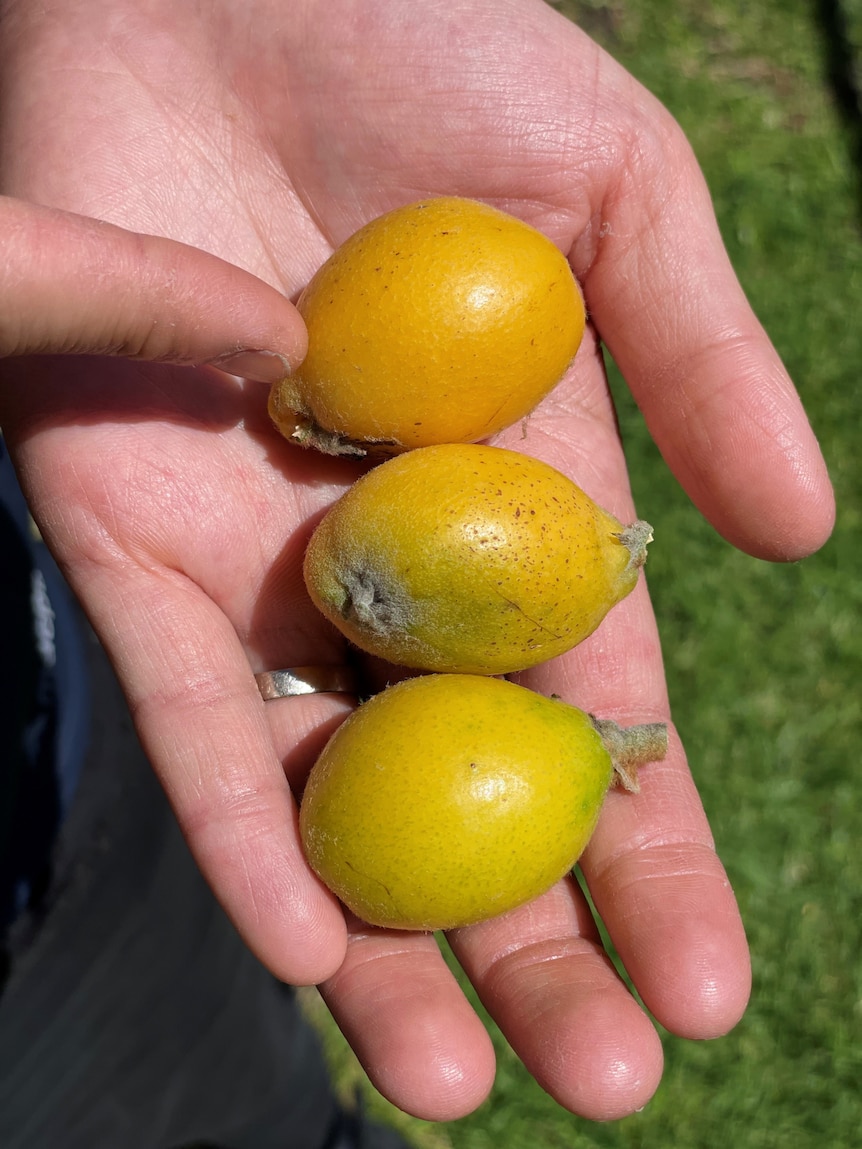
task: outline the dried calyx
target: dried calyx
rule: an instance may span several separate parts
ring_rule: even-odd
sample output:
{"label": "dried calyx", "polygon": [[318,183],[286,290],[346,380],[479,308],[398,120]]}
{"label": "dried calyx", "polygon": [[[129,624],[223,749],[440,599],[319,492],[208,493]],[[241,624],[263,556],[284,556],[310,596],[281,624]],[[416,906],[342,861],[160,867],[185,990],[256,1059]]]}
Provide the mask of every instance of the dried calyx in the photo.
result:
{"label": "dried calyx", "polygon": [[614,772],[612,785],[635,794],[640,790],[637,774],[640,767],[665,758],[668,746],[667,727],[665,723],[653,723],[622,727],[612,720],[599,719],[590,714],[591,720],[611,758]]}

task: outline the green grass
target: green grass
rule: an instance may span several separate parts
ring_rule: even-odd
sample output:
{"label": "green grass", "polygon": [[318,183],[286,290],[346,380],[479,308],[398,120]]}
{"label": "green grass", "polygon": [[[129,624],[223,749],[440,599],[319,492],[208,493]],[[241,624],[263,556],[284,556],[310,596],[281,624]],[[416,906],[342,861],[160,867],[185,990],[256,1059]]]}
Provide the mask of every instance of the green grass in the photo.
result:
{"label": "green grass", "polygon": [[[706,173],[728,249],[743,285],[796,381],[826,456],[838,495],[839,515],[835,536],[819,554],[800,564],[776,567],[747,557],[729,547],[701,520],[662,463],[620,381],[611,371],[638,504],[654,523],[662,544],[651,551],[649,578],[662,633],[673,707],[719,847],[739,899],[751,945],[755,980],[751,1007],[733,1034],[701,1045],[663,1034],[667,1065],[660,1091],[644,1112],[612,1125],[593,1125],[563,1112],[531,1081],[492,1028],[501,1061],[493,1098],[470,1118],[441,1127],[399,1119],[423,1149],[588,1149],[724,1149],[850,1149],[862,1139],[862,857],[862,804],[859,792],[862,579],[859,574],[862,321],[862,200],[854,134],[830,95],[826,43],[817,22],[817,4],[803,0],[562,0],[554,6],[574,17],[669,107],[684,127]],[[845,12],[850,39],[862,57],[862,1],[848,0]],[[345,1080],[359,1079],[339,1038],[327,1028],[329,1046]]]}

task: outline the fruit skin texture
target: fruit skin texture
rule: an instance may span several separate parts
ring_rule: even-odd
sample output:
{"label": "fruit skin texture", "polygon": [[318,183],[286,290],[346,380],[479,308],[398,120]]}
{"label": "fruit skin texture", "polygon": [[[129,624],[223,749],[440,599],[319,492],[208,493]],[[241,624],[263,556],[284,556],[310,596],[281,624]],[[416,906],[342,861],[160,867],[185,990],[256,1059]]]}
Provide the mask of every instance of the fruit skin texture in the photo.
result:
{"label": "fruit skin texture", "polygon": [[297,303],[309,333],[308,355],[296,374],[271,388],[269,406],[271,418],[286,437],[331,453],[363,454],[369,445],[386,454],[440,442],[469,442],[485,438],[522,418],[557,384],[572,360],[583,336],[585,313],[580,290],[563,255],[542,233],[512,216],[470,199],[443,197],[401,207],[370,222],[342,244],[312,278]]}
{"label": "fruit skin texture", "polygon": [[588,636],[616,603],[635,587],[651,531],[647,523],[627,528],[597,505],[576,485],[549,465],[506,449],[477,445],[448,444],[425,448],[385,461],[357,481],[321,520],[307,547],[303,571],[309,595],[321,611],[356,646],[393,663],[425,670],[498,675],[524,669],[562,653]]}
{"label": "fruit skin texture", "polygon": [[333,735],[312,770],[300,806],[300,831],[308,862],[324,883],[358,916],[372,925],[414,930],[449,929],[501,914],[542,894],[571,869],[592,834],[613,775],[612,760],[589,716],[576,708],[499,679],[457,675],[431,675],[406,680],[363,703]]}

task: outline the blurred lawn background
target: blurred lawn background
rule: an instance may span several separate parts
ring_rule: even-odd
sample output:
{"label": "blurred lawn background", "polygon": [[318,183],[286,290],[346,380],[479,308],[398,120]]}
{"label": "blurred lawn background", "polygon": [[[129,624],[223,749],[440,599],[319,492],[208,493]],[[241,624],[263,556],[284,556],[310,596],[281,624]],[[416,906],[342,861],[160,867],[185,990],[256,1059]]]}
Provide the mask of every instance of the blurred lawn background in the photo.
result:
{"label": "blurred lawn background", "polygon": [[[558,0],[552,5],[581,25],[667,105],[682,124],[704,169],[731,257],[749,298],[793,375],[820,440],[837,490],[839,517],[834,537],[819,554],[798,565],[772,566],[736,552],[702,521],[659,458],[625,389],[611,370],[638,505],[654,524],[661,543],[650,552],[649,580],[662,634],[673,708],[723,858],[741,906],[752,949],[755,987],[748,1013],[731,1036],[697,1045],[663,1034],[667,1067],[659,1092],[644,1112],[609,1126],[592,1124],[566,1114],[533,1083],[496,1033],[500,1069],[494,1093],[476,1115],[441,1127],[406,1119],[371,1093],[369,1108],[398,1123],[421,1149],[669,1149],[851,1149],[862,1144],[862,839],[860,688],[862,684],[860,493],[862,442],[862,128],[853,55],[862,61],[862,0],[706,0]],[[346,1088],[364,1080],[339,1035],[313,1005]]]}

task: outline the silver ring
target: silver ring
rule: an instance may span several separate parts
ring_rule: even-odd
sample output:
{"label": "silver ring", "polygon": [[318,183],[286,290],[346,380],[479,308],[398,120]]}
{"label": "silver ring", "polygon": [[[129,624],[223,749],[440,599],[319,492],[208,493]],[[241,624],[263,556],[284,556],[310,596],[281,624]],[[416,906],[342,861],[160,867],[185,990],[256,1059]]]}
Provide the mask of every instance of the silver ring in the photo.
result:
{"label": "silver ring", "polygon": [[351,668],[341,665],[322,665],[289,668],[258,673],[255,678],[262,697],[266,701],[282,698],[317,693],[358,693],[358,678]]}

